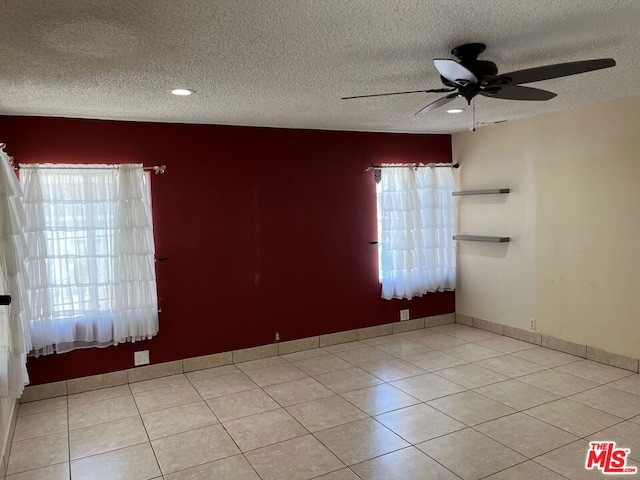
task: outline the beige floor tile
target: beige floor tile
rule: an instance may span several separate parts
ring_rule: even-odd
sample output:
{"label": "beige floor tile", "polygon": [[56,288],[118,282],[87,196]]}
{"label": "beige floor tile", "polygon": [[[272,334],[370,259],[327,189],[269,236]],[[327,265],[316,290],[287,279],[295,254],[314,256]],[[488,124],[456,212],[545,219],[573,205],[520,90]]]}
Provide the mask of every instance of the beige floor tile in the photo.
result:
{"label": "beige floor tile", "polygon": [[377,346],[377,348],[385,352],[400,358],[425,353],[432,350],[431,348],[426,346],[426,345],[408,340],[397,340],[386,343]]}
{"label": "beige floor tile", "polygon": [[71,470],[73,480],[146,480],[160,477],[161,473],[149,442],[109,452],[72,461]]}
{"label": "beige floor tile", "polygon": [[314,378],[336,393],[340,394],[383,383],[382,380],[356,367],[353,367],[348,369],[337,371],[316,376]]}
{"label": "beige floor tile", "polygon": [[325,355],[327,356],[316,357],[294,362],[294,365],[309,375],[316,376],[332,372],[334,372],[354,367],[352,365],[341,358],[333,355]]}
{"label": "beige floor tile", "polygon": [[360,366],[364,364],[386,360],[390,360],[396,358],[396,357],[374,347],[367,346],[366,348],[361,348],[338,353],[336,355],[348,362],[356,366]]}
{"label": "beige floor tile", "polygon": [[225,422],[268,411],[281,408],[281,406],[261,389],[257,388],[215,398],[207,400],[207,403],[221,422]]}
{"label": "beige floor tile", "polygon": [[607,478],[596,470],[586,470],[585,465],[585,460],[589,446],[587,442],[583,440],[566,445],[534,459],[534,461],[559,474],[571,480],[593,480]]}
{"label": "beige floor tile", "polygon": [[11,449],[7,471],[8,475],[64,462],[68,461],[69,457],[68,438],[67,432],[55,434],[41,437],[37,437],[21,441],[13,442]]}
{"label": "beige floor tile", "polygon": [[347,351],[362,348],[366,348],[370,346],[362,341],[354,341],[352,342],[347,342],[329,346],[322,348],[329,353],[334,354]]}
{"label": "beige floor tile", "polygon": [[192,381],[193,385],[201,396],[205,399],[209,399],[236,393],[257,388],[257,385],[248,377],[243,373],[232,373],[221,376],[210,377],[200,380]]}
{"label": "beige floor tile", "polygon": [[404,340],[408,340],[408,339],[400,337],[396,335],[384,335],[382,336],[369,338],[361,340],[362,342],[367,344],[367,345],[376,347],[377,346],[400,341]]}
{"label": "beige floor tile", "polygon": [[576,441],[578,438],[566,432],[522,413],[507,416],[475,426],[475,429],[523,455],[529,458],[541,455],[559,447]]}
{"label": "beige floor tile", "polygon": [[31,438],[59,433],[66,432],[68,427],[67,420],[67,408],[63,408],[55,410],[42,412],[18,417],[16,423],[15,431],[13,439],[15,441],[25,440]]}
{"label": "beige floor tile", "polygon": [[294,362],[322,356],[330,356],[329,352],[325,351],[324,349],[318,348],[313,349],[305,350],[297,352],[281,355],[281,357],[289,362],[294,363]]}
{"label": "beige floor tile", "polygon": [[258,414],[224,423],[224,427],[243,452],[245,452],[286,440],[307,434],[307,430],[303,427],[287,412],[283,409],[279,409]]}
{"label": "beige floor tile", "polygon": [[451,324],[441,325],[424,329],[431,332],[436,333],[450,335],[457,331],[461,331],[466,329],[473,330],[473,328],[462,324],[453,323]]}
{"label": "beige floor tile", "polygon": [[243,455],[236,455],[208,463],[174,473],[166,476],[166,480],[260,480],[260,478],[252,467],[248,462]]}
{"label": "beige floor tile", "polygon": [[173,386],[190,384],[187,378],[184,374],[179,374],[133,383],[130,384],[130,388],[133,393],[138,393]]}
{"label": "beige floor tile", "polygon": [[309,434],[305,436],[255,450],[245,455],[263,480],[306,480],[344,467],[343,463],[315,438]]}
{"label": "beige floor tile", "polygon": [[66,462],[36,469],[25,472],[7,476],[6,480],[70,480],[69,463]]}
{"label": "beige floor tile", "polygon": [[197,382],[203,380],[227,375],[232,374],[238,374],[242,372],[234,365],[223,365],[225,366],[216,367],[200,370],[185,373],[185,376],[192,382]]}
{"label": "beige floor tile", "polygon": [[281,405],[285,407],[314,400],[320,398],[332,396],[334,393],[323,385],[312,378],[308,377],[302,379],[270,386],[263,389],[267,393]]}
{"label": "beige floor tile", "polygon": [[307,377],[307,374],[289,363],[279,365],[275,365],[246,371],[245,374],[255,383],[260,387],[264,387]]}
{"label": "beige floor tile", "polygon": [[630,450],[629,457],[637,461],[640,461],[640,425],[626,421],[618,424],[593,434],[588,437],[587,440],[592,441],[601,441],[605,440],[612,441],[616,441],[616,448],[629,448]]}
{"label": "beige floor tile", "polygon": [[155,440],[151,442],[162,471],[165,475],[235,455],[240,453],[239,449],[220,424],[211,426]]}
{"label": "beige floor tile", "polygon": [[533,348],[512,353],[514,356],[539,364],[548,368],[552,368],[582,360],[582,358],[565,353],[538,346]]}
{"label": "beige floor tile", "polygon": [[587,360],[580,360],[582,361],[575,362],[555,368],[558,370],[594,382],[602,384],[618,380],[622,378],[634,375],[633,372],[623,369],[618,368]]}
{"label": "beige floor tile", "polygon": [[68,406],[72,407],[84,404],[125,396],[131,395],[131,391],[128,384],[127,385],[123,385],[85,392],[68,396]]}
{"label": "beige floor tile", "polygon": [[474,364],[512,378],[522,376],[544,370],[547,368],[511,355],[502,355],[504,356],[495,357],[476,362]]}
{"label": "beige floor tile", "polygon": [[76,429],[113,421],[128,417],[139,415],[136,404],[132,395],[127,395],[90,403],[86,403],[79,405],[69,407],[69,429],[72,430]]}
{"label": "beige floor tile", "polygon": [[236,365],[241,371],[246,372],[267,367],[281,365],[286,365],[287,361],[279,356],[271,356],[273,357],[262,358],[254,360],[238,363]]}
{"label": "beige floor tile", "polygon": [[388,384],[383,384],[346,393],[341,395],[345,399],[369,415],[376,415],[401,408],[418,403],[419,400]]}
{"label": "beige floor tile", "polygon": [[375,417],[376,420],[407,441],[413,444],[422,442],[466,428],[465,425],[429,406],[424,404],[420,404],[408,407],[383,414]]}
{"label": "beige floor tile", "polygon": [[394,334],[394,336],[413,341],[417,339],[422,338],[426,336],[435,334],[435,332],[432,332],[430,328],[412,330],[405,332],[401,332],[397,334]]}
{"label": "beige floor tile", "polygon": [[497,418],[515,413],[514,409],[471,391],[467,391],[428,402],[429,405],[469,426],[471,426]]}
{"label": "beige floor tile", "polygon": [[508,379],[508,377],[473,364],[467,364],[438,371],[434,373],[466,388],[478,388],[487,385],[503,381]]}
{"label": "beige floor tile", "polygon": [[546,370],[517,378],[518,380],[561,396],[568,396],[599,386],[599,384],[556,370]]}
{"label": "beige floor tile", "polygon": [[368,415],[361,411],[345,400],[337,396],[333,396],[291,406],[287,408],[288,412],[294,417],[306,428],[311,432],[315,432],[368,417]]}
{"label": "beige floor tile", "polygon": [[348,468],[345,468],[325,475],[322,475],[313,480],[360,480],[360,478]]}
{"label": "beige floor tile", "polygon": [[145,413],[184,404],[192,403],[202,400],[197,391],[190,385],[177,385],[134,394],[135,400],[140,413]]}
{"label": "beige floor tile", "polygon": [[462,339],[468,342],[476,342],[487,339],[494,338],[500,338],[497,334],[483,330],[472,328],[468,330],[464,329],[457,329],[449,334],[455,337]]}
{"label": "beige floor tile", "polygon": [[351,467],[354,472],[363,480],[457,480],[458,477],[426,455],[421,451],[414,447],[409,447],[358,464]]}
{"label": "beige floor tile", "polygon": [[448,380],[433,374],[425,374],[393,382],[392,381],[391,385],[422,401],[429,401],[441,397],[461,392],[466,390],[466,388]]}
{"label": "beige floor tile", "polygon": [[67,409],[67,396],[59,397],[43,400],[20,404],[18,411],[18,417],[63,409]]}
{"label": "beige floor tile", "polygon": [[439,334],[432,334],[419,338],[415,338],[414,341],[425,345],[428,347],[435,349],[443,349],[448,348],[467,343],[466,341],[458,338],[447,335]]}
{"label": "beige floor tile", "polygon": [[387,453],[407,447],[408,443],[373,419],[365,419],[353,422],[318,432],[315,435],[319,440],[347,465],[351,465],[362,462]]}
{"label": "beige floor tile", "polygon": [[72,460],[109,451],[131,446],[149,441],[142,422],[139,416],[137,417],[129,417],[124,419],[83,428],[70,431],[69,435],[70,457]]}
{"label": "beige floor tile", "polygon": [[476,480],[525,461],[525,457],[472,429],[466,429],[419,444],[417,447],[444,466],[466,480]]}
{"label": "beige floor tile", "polygon": [[640,374],[635,374],[630,376],[629,376],[608,384],[607,387],[612,387],[640,396]]}
{"label": "beige floor tile", "polygon": [[478,345],[507,354],[509,354],[528,349],[534,348],[537,346],[534,344],[503,336],[496,337],[487,339],[476,342]]}
{"label": "beige floor tile", "polygon": [[466,361],[460,359],[446,354],[439,351],[433,351],[427,353],[406,357],[404,360],[428,371],[435,371],[460,365],[467,363]]}
{"label": "beige floor tile", "polygon": [[640,414],[640,396],[639,396],[607,386],[602,386],[568,397],[572,400],[622,418],[628,419]]}
{"label": "beige floor tile", "polygon": [[426,371],[410,363],[397,358],[390,360],[385,360],[377,362],[363,364],[360,368],[385,381],[390,382],[427,373]]}
{"label": "beige floor tile", "polygon": [[202,401],[194,403],[188,404],[143,414],[142,419],[150,439],[153,440],[163,437],[185,432],[219,423],[207,404]]}
{"label": "beige floor tile", "polygon": [[584,437],[604,429],[622,421],[622,419],[568,399],[562,399],[552,402],[524,411],[528,415],[532,416],[562,429],[579,437]]}
{"label": "beige floor tile", "polygon": [[528,461],[520,464],[488,477],[484,480],[564,480],[564,477],[561,476],[546,468],[532,461]]}
{"label": "beige floor tile", "polygon": [[519,411],[530,408],[559,399],[559,396],[550,392],[516,380],[508,380],[508,381],[496,383],[475,389],[476,392],[506,405]]}
{"label": "beige floor tile", "polygon": [[458,358],[467,362],[474,362],[502,355],[502,353],[473,343],[467,343],[442,350],[443,353]]}

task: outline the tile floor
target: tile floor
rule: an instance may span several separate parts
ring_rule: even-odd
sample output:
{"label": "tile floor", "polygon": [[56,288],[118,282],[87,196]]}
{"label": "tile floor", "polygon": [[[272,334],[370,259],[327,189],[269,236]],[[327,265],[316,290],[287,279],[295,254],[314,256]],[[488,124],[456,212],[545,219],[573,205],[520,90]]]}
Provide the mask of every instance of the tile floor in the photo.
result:
{"label": "tile floor", "polygon": [[640,459],[640,375],[462,325],[453,324],[441,326],[115,387],[20,405],[7,480],[119,479],[126,480],[261,480],[347,480],[490,479],[495,480],[600,478],[600,473],[585,471],[584,462],[589,440],[615,440],[619,446],[631,448],[629,465]]}

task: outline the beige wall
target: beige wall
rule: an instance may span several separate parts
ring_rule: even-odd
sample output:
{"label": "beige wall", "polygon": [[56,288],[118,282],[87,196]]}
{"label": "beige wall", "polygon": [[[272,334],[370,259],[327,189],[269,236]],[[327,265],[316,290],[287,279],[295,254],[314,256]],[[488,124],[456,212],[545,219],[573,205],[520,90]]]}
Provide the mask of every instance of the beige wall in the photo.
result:
{"label": "beige wall", "polygon": [[462,189],[509,187],[513,190],[508,196],[462,197],[458,204],[458,231],[467,234],[510,235],[513,242],[506,244],[477,244],[458,242],[458,266],[459,282],[456,295],[456,310],[460,313],[528,329],[530,320],[535,317],[538,331],[563,339],[638,358],[640,347],[640,97],[628,99],[491,126],[453,136],[454,159],[461,164],[459,180]]}

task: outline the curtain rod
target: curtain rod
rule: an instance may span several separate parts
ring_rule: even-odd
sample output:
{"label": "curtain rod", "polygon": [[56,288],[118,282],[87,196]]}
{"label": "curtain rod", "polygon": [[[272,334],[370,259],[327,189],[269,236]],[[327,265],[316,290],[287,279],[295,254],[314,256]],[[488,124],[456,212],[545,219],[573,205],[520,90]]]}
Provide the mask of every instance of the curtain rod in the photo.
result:
{"label": "curtain rod", "polygon": [[[157,175],[165,173],[166,169],[166,165],[159,165],[151,166],[143,167],[143,170],[148,171],[153,171]],[[36,168],[44,169],[66,169],[73,168],[73,166],[69,167],[45,166],[40,166]],[[18,170],[24,168],[35,168],[30,165],[32,164],[18,164],[16,167],[14,164],[14,169]],[[90,167],[90,164],[76,164],[82,166],[86,166],[87,168],[98,169],[112,169],[112,167]],[[119,164],[113,164],[114,167]]]}
{"label": "curtain rod", "polygon": [[[166,169],[166,165],[158,165],[152,166],[143,167],[143,170],[148,171],[153,171],[157,175],[165,173]],[[21,168],[33,168],[28,164],[17,164],[13,156],[9,156],[9,162],[15,171]],[[46,166],[42,166],[38,168],[49,169],[62,169],[66,167]],[[7,147],[6,146],[5,142],[0,142],[0,151]],[[99,169],[109,169],[112,167],[93,167]],[[77,164],[80,165],[88,165],[86,164]]]}
{"label": "curtain rod", "polygon": [[442,168],[446,167],[455,169],[459,168],[459,164],[441,163],[424,164],[410,163],[404,164],[396,164],[382,165],[378,166],[374,165],[369,166],[365,171],[376,170],[387,168],[396,168],[400,167],[415,168],[421,168],[425,167],[432,168]]}

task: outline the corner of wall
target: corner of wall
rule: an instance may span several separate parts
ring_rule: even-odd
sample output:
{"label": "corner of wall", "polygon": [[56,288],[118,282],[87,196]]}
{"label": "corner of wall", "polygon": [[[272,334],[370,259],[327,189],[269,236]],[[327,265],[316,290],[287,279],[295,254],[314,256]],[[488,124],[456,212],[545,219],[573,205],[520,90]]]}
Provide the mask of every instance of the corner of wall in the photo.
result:
{"label": "corner of wall", "polygon": [[11,448],[17,419],[18,408],[18,400],[10,398],[1,398],[0,412],[1,416],[0,421],[1,422],[0,429],[2,448],[0,459],[0,480],[4,480],[6,475]]}

